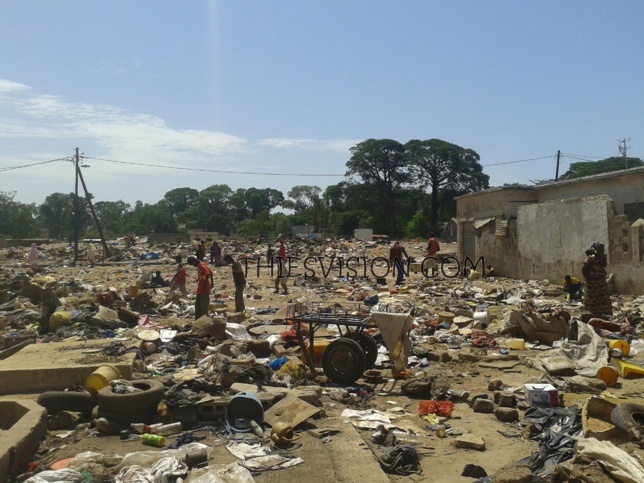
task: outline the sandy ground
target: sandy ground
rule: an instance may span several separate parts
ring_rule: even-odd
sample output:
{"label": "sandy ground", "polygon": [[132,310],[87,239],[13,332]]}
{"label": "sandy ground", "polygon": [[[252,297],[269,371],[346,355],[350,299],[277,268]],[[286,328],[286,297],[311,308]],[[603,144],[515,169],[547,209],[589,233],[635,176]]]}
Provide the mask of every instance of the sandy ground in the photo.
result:
{"label": "sandy ground", "polygon": [[[388,481],[466,482],[474,479],[460,476],[466,464],[480,465],[490,476],[506,464],[525,457],[538,450],[537,444],[522,437],[518,423],[503,423],[492,414],[475,413],[467,402],[457,403],[448,422],[451,427],[483,437],[486,447],[484,451],[460,449],[453,446],[455,436],[439,438],[417,413],[419,399],[408,398],[400,390],[401,380],[386,395],[382,393],[384,382],[373,383],[360,379],[357,383],[373,386],[377,394],[369,406],[384,411],[396,406],[404,409],[393,422],[397,427],[415,432],[421,437],[417,449],[421,457],[422,474],[403,477],[388,475],[381,471],[375,457],[381,449],[370,441],[373,430],[357,430],[339,417],[346,406],[326,396],[322,398],[324,413],[302,424],[297,430],[302,431],[308,428],[333,428],[341,430],[326,443],[306,433],[290,451],[304,460],[304,464],[289,469],[265,472],[256,476],[256,481]],[[265,268],[258,278],[255,273],[249,273],[246,294],[247,317],[244,325],[255,324],[259,321],[271,321],[275,315],[255,315],[255,310],[270,307],[282,308],[289,300],[310,303],[314,301],[348,303],[361,296],[394,289],[392,276],[387,277],[388,286],[376,285],[373,279],[348,282],[333,277],[301,285],[290,279],[288,295],[273,293],[273,282]],[[490,381],[500,379],[507,388],[522,388],[524,383],[537,381],[542,373],[523,364],[523,359],[530,356],[533,351],[511,351],[513,362],[487,368],[482,362],[461,357],[461,349],[450,349],[445,344],[427,343],[425,347],[438,354],[445,353],[444,362],[430,362],[430,369],[436,370],[445,376],[454,390],[467,391],[472,395],[487,394],[491,400],[494,393],[487,387]],[[86,290],[97,292],[112,288],[124,297],[140,275],[141,269],[160,270],[167,279],[174,273],[175,265],[169,257],[159,261],[108,263],[90,267],[84,262],[75,267],[50,261],[43,264],[41,273],[51,274],[61,283],[76,280],[89,285]],[[93,451],[107,454],[149,450],[138,442],[120,441],[118,437],[87,437],[88,433],[82,424],[74,432],[50,431],[34,460],[43,468],[60,459],[68,458],[85,451]],[[462,306],[468,301],[456,301],[449,296],[435,295],[451,288],[470,285],[490,291],[498,287],[513,291],[521,282],[501,278],[471,281],[440,277],[433,283],[418,273],[412,274],[405,284],[409,287],[393,296],[423,307],[422,313],[429,315],[437,313],[457,303]],[[215,268],[215,285],[212,308],[234,308],[232,275],[229,267]],[[196,431],[212,449],[209,461],[210,465],[230,463],[236,461],[217,436],[204,429]],[[155,315],[152,320],[170,325],[193,322],[187,309],[193,302],[194,296],[183,297],[183,309],[163,316]],[[642,393],[641,380],[621,380],[609,390],[615,396]],[[163,302],[172,300],[167,288],[149,290],[154,299]],[[25,270],[22,260],[1,260],[4,270]],[[194,293],[196,269],[188,267],[188,292]],[[411,256],[422,256],[422,246],[409,242],[407,249]],[[369,250],[370,257],[387,254],[388,247],[379,247]],[[422,288],[429,285],[436,287],[430,296]],[[389,377],[389,370],[382,370],[386,381]],[[447,246],[443,253],[453,251],[453,247]],[[570,307],[571,312],[579,311],[578,307]],[[553,305],[563,301],[553,298]]]}

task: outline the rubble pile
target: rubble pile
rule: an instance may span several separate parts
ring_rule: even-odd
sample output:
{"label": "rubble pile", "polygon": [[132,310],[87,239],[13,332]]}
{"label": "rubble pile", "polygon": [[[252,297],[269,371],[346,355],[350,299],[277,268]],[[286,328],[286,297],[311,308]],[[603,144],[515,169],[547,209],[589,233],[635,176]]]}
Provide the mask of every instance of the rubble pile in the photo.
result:
{"label": "rubble pile", "polygon": [[[195,320],[196,269],[188,267],[187,294],[150,282],[153,272],[170,281],[180,261],[193,254],[197,246],[149,243],[140,238],[135,245],[109,242],[109,257],[73,262],[73,250],[63,244],[40,245],[38,265],[29,265],[24,248],[0,249],[0,403],[17,395],[35,400],[46,413],[47,434],[27,460],[10,464],[6,481],[261,481],[267,471],[279,471],[294,480],[319,471],[320,481],[351,471],[357,482],[361,470],[384,480],[418,474],[436,481],[537,481],[643,481],[644,365],[644,296],[612,294],[613,316],[604,320],[584,312],[582,301],[568,300],[559,283],[545,280],[518,281],[496,276],[462,276],[446,254],[440,275],[431,278],[422,272],[423,246],[408,244],[407,251],[414,259],[402,285],[395,285],[388,264],[389,244],[351,240],[288,240],[292,265],[287,294],[276,293],[265,243],[221,239],[223,252],[242,262],[246,273],[245,311],[235,312],[235,286],[230,267],[212,265],[214,281],[209,313]],[[44,353],[60,354],[62,362]]]}

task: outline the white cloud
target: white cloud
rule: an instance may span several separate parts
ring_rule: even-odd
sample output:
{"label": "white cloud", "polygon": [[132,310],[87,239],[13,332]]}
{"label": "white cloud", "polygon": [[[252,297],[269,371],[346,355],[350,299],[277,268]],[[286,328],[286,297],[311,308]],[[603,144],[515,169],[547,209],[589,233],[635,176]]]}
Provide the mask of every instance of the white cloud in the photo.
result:
{"label": "white cloud", "polygon": [[268,138],[259,141],[257,145],[279,149],[302,149],[322,151],[336,151],[347,152],[351,147],[360,142],[359,140],[324,140],[304,139]]}
{"label": "white cloud", "polygon": [[12,92],[29,90],[31,87],[15,82],[4,79],[0,79],[0,92]]}

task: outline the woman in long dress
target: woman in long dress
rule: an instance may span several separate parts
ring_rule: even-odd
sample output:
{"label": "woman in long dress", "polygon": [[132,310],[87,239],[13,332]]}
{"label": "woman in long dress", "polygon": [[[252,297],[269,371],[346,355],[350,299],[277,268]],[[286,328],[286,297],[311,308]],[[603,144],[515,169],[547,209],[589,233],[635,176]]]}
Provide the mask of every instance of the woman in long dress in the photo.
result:
{"label": "woman in long dress", "polygon": [[596,243],[596,248],[587,250],[586,253],[587,257],[582,267],[582,274],[586,280],[586,284],[584,296],[584,308],[593,315],[612,315],[612,307],[606,279],[607,272],[605,268],[607,264],[607,260],[603,245]]}

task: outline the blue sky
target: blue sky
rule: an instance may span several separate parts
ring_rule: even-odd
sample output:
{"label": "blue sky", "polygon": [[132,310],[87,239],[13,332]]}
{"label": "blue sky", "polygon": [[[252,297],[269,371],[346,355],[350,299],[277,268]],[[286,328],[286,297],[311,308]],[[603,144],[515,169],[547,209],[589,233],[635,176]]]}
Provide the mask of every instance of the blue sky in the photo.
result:
{"label": "blue sky", "polygon": [[[0,192],[16,191],[16,201],[42,203],[47,194],[74,191],[73,164],[63,160],[20,169],[4,169],[73,156],[76,146],[88,157],[83,175],[96,201],[157,202],[171,189],[188,186],[200,190],[217,183],[233,188],[270,187],[286,192],[297,184],[325,186],[342,181],[352,146],[368,138],[413,139],[439,138],[477,151],[493,186],[554,178],[556,151],[590,160],[619,155],[618,139],[630,138],[629,156],[644,158],[644,4],[641,0],[601,1],[435,1],[431,0],[271,1],[140,1],[2,0],[0,10]],[[563,156],[560,174],[578,159]],[[191,170],[156,168],[125,163],[183,167]]]}

